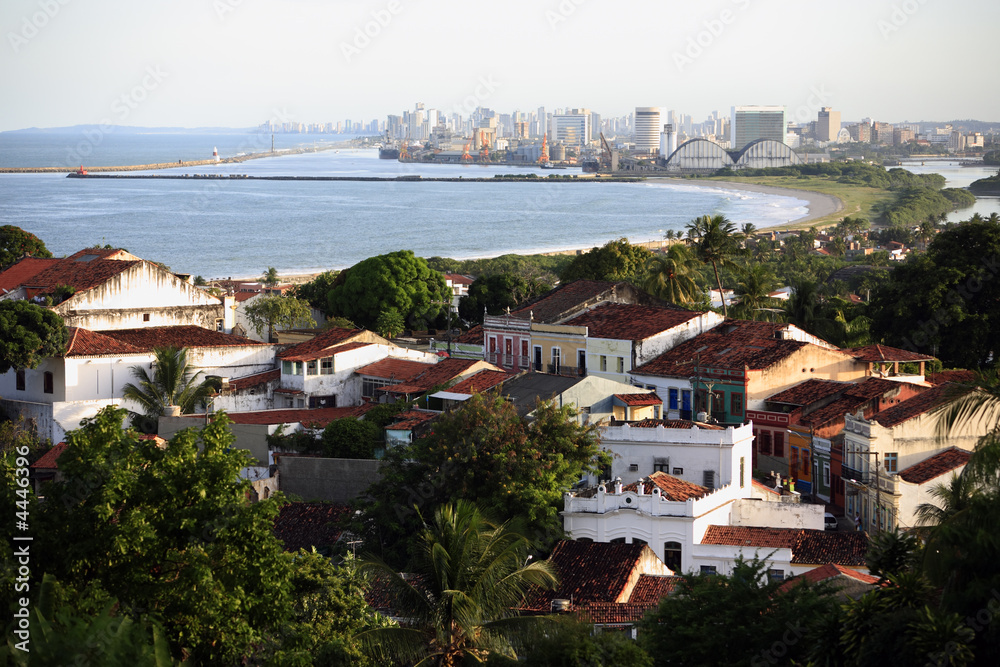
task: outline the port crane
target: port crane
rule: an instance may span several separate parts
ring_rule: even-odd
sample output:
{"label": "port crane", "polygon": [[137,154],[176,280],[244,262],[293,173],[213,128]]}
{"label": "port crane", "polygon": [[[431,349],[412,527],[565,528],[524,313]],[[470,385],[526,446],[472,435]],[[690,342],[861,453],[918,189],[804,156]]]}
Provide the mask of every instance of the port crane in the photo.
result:
{"label": "port crane", "polygon": [[490,163],[489,154],[489,147],[486,139],[486,135],[484,131],[480,131],[480,142],[481,146],[479,158],[481,163],[486,164]]}
{"label": "port crane", "polygon": [[538,161],[539,165],[543,165],[549,162],[549,154],[547,144],[547,134],[543,134],[543,140],[542,144],[540,157]]}
{"label": "port crane", "polygon": [[471,144],[467,142],[464,147],[464,151],[461,157],[462,163],[471,163],[472,159],[469,151]]}

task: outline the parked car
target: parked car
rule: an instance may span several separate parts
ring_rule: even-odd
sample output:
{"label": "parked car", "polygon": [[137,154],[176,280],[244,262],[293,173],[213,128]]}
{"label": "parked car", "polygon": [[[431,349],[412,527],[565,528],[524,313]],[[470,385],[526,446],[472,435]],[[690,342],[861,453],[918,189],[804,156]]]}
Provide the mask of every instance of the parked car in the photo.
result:
{"label": "parked car", "polygon": [[832,530],[834,531],[838,530],[839,524],[837,518],[831,513],[828,512],[824,514],[824,524],[825,530]]}

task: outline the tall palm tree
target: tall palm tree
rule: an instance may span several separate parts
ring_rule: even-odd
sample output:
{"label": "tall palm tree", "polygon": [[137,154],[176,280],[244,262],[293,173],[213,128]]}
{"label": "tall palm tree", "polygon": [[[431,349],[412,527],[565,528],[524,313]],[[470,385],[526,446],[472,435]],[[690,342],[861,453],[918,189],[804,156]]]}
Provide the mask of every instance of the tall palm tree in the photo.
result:
{"label": "tall palm tree", "polygon": [[721,215],[710,216],[706,215],[691,221],[688,225],[688,237],[694,241],[694,247],[697,258],[707,264],[711,264],[713,268],[722,303],[724,316],[728,318],[728,310],[718,269],[719,265],[731,268],[738,268],[731,258],[741,253],[736,238],[737,230],[733,223]]}
{"label": "tall palm tree", "polygon": [[740,231],[743,237],[744,247],[750,239],[756,234],[758,230],[756,226],[752,223],[747,222],[743,225]]}
{"label": "tall palm tree", "polygon": [[454,666],[483,662],[492,652],[516,659],[513,647],[517,637],[539,621],[539,617],[518,617],[515,610],[532,586],[554,588],[557,580],[551,564],[544,561],[527,563],[528,540],[511,530],[508,524],[494,524],[485,519],[471,502],[461,500],[441,506],[419,538],[414,572],[405,577],[378,559],[363,560],[358,569],[387,588],[395,604],[398,616],[406,620],[398,626],[364,631],[356,637],[373,657],[381,662],[394,659],[408,664]]}
{"label": "tall palm tree", "polygon": [[699,290],[692,276],[694,272],[694,259],[690,249],[683,244],[670,244],[664,253],[655,254],[647,261],[645,278],[642,285],[645,291],[665,301],[681,305],[696,302]]}
{"label": "tall palm tree", "polygon": [[193,373],[187,362],[186,350],[171,346],[154,348],[154,360],[152,366],[152,375],[142,366],[131,367],[131,373],[138,384],[128,383],[123,388],[123,397],[138,404],[144,412],[145,421],[138,424],[139,429],[155,434],[158,417],[165,414],[167,406],[179,406],[182,414],[192,413],[199,402],[203,401],[219,386],[214,381],[197,382],[203,371]]}
{"label": "tall palm tree", "polygon": [[774,302],[770,295],[777,285],[776,279],[769,269],[763,264],[754,264],[745,270],[742,277],[734,288],[735,295],[739,298],[739,302],[733,307],[734,317],[753,320],[762,319],[762,311]]}
{"label": "tall palm tree", "polygon": [[269,266],[262,276],[261,282],[267,287],[273,287],[277,285],[279,281],[279,277],[277,269]]}

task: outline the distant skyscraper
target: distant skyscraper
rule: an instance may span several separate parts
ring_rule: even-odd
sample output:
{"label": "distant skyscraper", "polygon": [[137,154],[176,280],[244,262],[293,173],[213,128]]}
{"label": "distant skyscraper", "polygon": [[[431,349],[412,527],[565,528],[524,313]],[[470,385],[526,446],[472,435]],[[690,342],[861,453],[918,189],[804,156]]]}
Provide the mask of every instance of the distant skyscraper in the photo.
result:
{"label": "distant skyscraper", "polygon": [[552,115],[552,130],[550,138],[553,142],[559,142],[569,145],[586,145],[590,140],[590,111],[586,109],[570,109],[564,113],[557,113]]}
{"label": "distant skyscraper", "polygon": [[644,153],[654,153],[658,151],[660,144],[660,132],[662,127],[661,118],[661,109],[657,107],[636,107],[634,117],[634,130],[636,151]]}
{"label": "distant skyscraper", "polygon": [[741,150],[750,143],[759,139],[770,139],[784,143],[786,131],[785,108],[782,106],[734,106],[732,109],[730,137],[732,150]]}
{"label": "distant skyscraper", "polygon": [[841,126],[841,115],[839,111],[834,111],[829,107],[823,107],[818,113],[818,118],[816,128],[816,141],[825,142],[835,141],[839,133]]}

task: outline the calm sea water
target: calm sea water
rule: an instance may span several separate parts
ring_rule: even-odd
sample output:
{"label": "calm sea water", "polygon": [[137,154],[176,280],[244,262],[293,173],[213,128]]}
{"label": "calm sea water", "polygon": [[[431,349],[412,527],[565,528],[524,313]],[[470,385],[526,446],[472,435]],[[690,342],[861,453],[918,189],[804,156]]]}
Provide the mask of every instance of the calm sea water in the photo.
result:
{"label": "calm sea water", "polygon": [[[739,226],[749,221],[761,228],[797,219],[807,213],[803,199],[671,184],[641,183],[483,183],[323,182],[211,180],[79,180],[56,174],[0,174],[0,224],[14,224],[39,236],[56,256],[72,253],[85,246],[111,244],[148,259],[164,262],[176,271],[215,277],[259,275],[269,265],[287,274],[346,267],[375,254],[410,248],[418,255],[464,258],[591,247],[622,236],[638,241],[661,238],[666,229],[680,230],[695,216],[722,213]],[[376,150],[341,149],[190,169],[186,173],[280,175],[479,177],[518,172],[554,173],[533,168],[463,165],[414,165],[378,159]],[[217,145],[221,156],[270,149],[270,139],[252,135],[108,135],[95,147],[87,165],[138,164],[204,157]],[[5,134],[0,134],[0,165],[27,166],[24,155],[33,154],[45,164],[63,164],[63,153],[81,135]],[[312,143],[313,135],[274,135],[277,149]],[[571,175],[580,171],[568,168],[555,173]],[[344,138],[326,135],[326,144]],[[177,168],[158,173],[185,173]]]}

